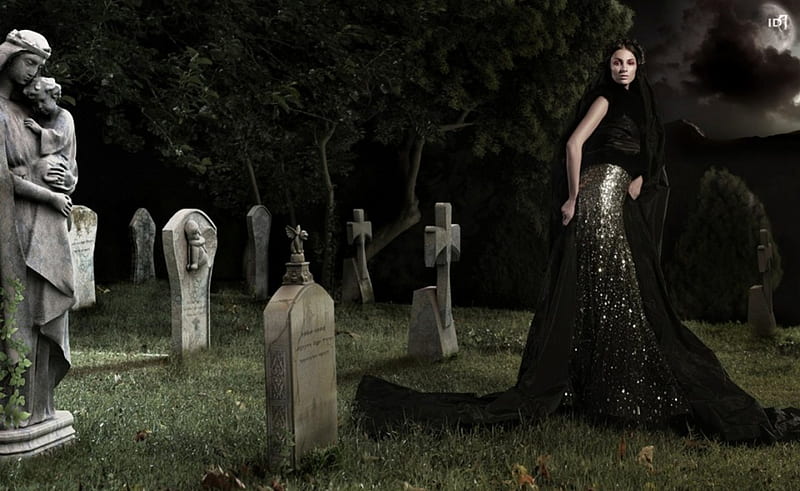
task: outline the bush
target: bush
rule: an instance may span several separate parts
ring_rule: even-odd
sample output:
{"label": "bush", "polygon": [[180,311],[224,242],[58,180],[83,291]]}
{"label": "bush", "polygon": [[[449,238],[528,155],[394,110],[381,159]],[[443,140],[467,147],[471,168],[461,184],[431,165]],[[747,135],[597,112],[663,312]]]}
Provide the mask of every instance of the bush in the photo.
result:
{"label": "bush", "polygon": [[[757,250],[759,243],[759,228],[771,229],[763,204],[747,187],[743,180],[724,169],[711,168],[702,177],[696,208],[690,213],[686,229],[676,243],[675,258],[667,272],[669,284],[676,308],[683,318],[700,319],[712,321],[745,320],[747,312],[747,295],[750,286],[761,283],[761,276],[758,271]],[[777,247],[773,242],[773,289],[779,284],[782,273],[780,257]]]}

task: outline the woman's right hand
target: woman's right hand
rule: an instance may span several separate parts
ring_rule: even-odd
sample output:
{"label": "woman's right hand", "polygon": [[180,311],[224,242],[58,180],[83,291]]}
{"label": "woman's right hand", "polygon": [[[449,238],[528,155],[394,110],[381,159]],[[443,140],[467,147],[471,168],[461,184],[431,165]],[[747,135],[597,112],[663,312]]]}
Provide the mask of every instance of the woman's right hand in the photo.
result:
{"label": "woman's right hand", "polygon": [[567,226],[573,217],[575,212],[576,199],[570,198],[562,205],[561,209],[562,225]]}
{"label": "woman's right hand", "polygon": [[50,204],[59,212],[66,217],[70,216],[72,208],[72,204],[70,196],[62,193],[57,193],[53,192],[52,195]]}

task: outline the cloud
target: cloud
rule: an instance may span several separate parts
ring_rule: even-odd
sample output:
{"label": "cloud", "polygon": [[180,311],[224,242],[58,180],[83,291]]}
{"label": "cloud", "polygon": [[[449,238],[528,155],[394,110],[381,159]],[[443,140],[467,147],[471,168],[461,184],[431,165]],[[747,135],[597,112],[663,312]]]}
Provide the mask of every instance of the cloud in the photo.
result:
{"label": "cloud", "polygon": [[[800,60],[787,51],[779,52],[773,47],[758,46],[759,30],[765,28],[756,23],[751,13],[749,18],[742,18],[732,2],[702,0],[697,2],[700,12],[712,14],[712,22],[708,27],[705,37],[696,50],[684,53],[685,59],[689,64],[689,77],[680,81],[681,85],[691,94],[701,97],[713,97],[726,102],[764,110],[778,110],[791,103],[792,99],[800,90]],[[685,12],[685,20],[697,16],[697,10]],[[711,6],[715,11],[708,11]]]}

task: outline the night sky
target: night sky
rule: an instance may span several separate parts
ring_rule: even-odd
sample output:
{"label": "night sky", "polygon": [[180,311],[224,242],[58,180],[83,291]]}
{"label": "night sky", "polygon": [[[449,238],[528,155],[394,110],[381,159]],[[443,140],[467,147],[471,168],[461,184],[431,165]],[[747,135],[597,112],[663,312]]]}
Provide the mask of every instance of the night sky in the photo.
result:
{"label": "night sky", "polygon": [[[800,0],[765,2],[754,0],[679,0],[655,3],[651,0],[620,0],[635,11],[634,25],[631,35],[642,43],[646,50],[646,66],[665,120],[686,119],[694,123],[710,138],[723,139],[747,136],[763,136],[800,130],[800,36],[795,36],[794,19],[800,18]],[[789,17],[783,26],[771,27],[769,19],[784,13]]]}

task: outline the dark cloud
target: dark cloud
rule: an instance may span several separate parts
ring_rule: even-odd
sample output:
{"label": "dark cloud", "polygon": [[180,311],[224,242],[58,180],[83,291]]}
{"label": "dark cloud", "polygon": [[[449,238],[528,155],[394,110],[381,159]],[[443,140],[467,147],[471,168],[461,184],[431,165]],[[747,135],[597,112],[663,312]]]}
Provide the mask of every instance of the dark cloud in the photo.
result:
{"label": "dark cloud", "polygon": [[[766,109],[778,109],[789,103],[800,90],[800,60],[785,51],[779,53],[775,48],[758,46],[757,42],[760,26],[750,19],[741,19],[733,5],[718,1],[712,2],[701,1],[697,3],[705,8],[712,6],[716,8],[713,22],[697,51],[686,53],[686,58],[690,65],[690,78],[681,82],[688,91],[699,96],[716,96],[728,102]],[[686,11],[684,18],[689,21],[698,11]]]}

